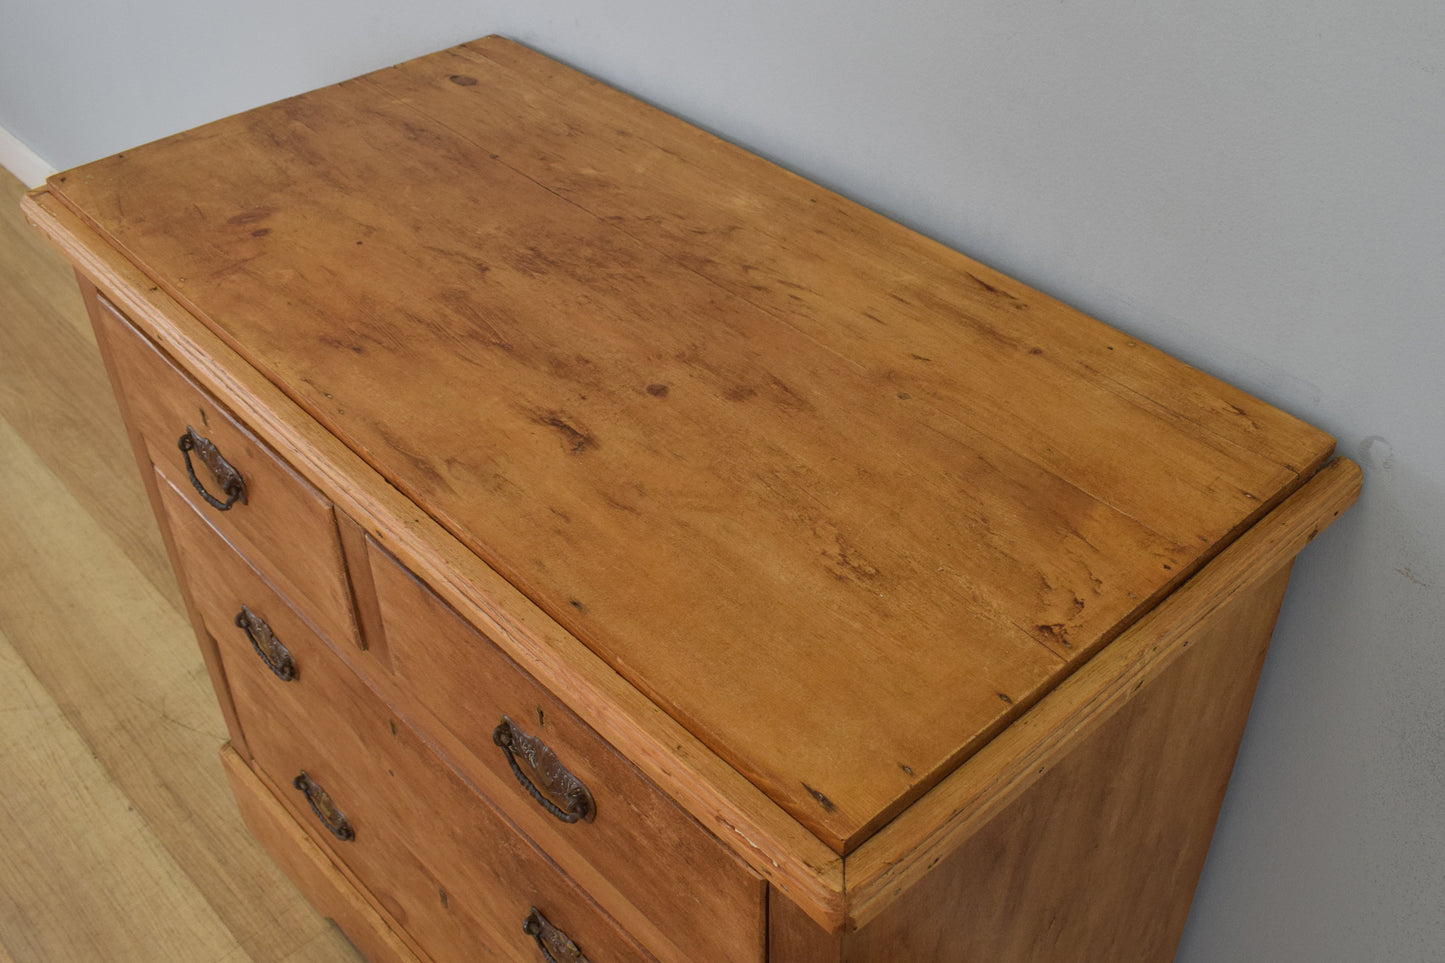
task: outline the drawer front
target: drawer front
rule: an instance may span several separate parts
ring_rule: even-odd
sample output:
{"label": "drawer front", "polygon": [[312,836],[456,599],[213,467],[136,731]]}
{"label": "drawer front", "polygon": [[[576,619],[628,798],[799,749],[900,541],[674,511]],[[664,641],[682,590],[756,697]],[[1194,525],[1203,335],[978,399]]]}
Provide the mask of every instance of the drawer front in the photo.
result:
{"label": "drawer front", "polygon": [[152,463],[214,525],[267,570],[323,632],[339,642],[357,640],[355,617],[332,505],[164,356],[102,297],[98,299],[97,326],[119,371],[127,407]]}
{"label": "drawer front", "polygon": [[[271,782],[280,800],[317,841],[350,870],[373,897],[439,963],[489,959],[546,963],[539,941],[551,939],[553,957],[566,961],[564,935],[593,963],[651,959],[542,854],[428,749],[422,739],[349,670],[283,599],[184,502],[173,486],[162,496],[186,566],[186,577],[208,630],[215,639],[256,770]],[[277,673],[274,658],[262,658],[269,644],[236,625],[235,616],[244,609],[267,624],[269,633],[284,646],[293,671]]]}
{"label": "drawer front", "polygon": [[422,583],[374,543],[368,544],[372,575],[396,682],[429,710],[479,761],[474,778],[511,818],[566,866],[569,859],[586,861],[634,907],[648,917],[689,963],[750,963],[764,959],[766,885],[615,750]]}

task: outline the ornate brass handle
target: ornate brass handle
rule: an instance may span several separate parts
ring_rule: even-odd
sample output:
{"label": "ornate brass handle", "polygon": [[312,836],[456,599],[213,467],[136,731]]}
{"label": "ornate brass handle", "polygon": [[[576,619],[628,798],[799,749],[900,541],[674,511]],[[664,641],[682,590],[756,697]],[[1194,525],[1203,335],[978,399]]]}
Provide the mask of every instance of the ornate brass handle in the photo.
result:
{"label": "ornate brass handle", "polygon": [[355,837],[355,833],[344,814],[337,808],[329,796],[320,786],[310,779],[309,775],[303,770],[293,781],[293,786],[303,792],[313,811],[333,836],[342,841],[352,841]]}
{"label": "ornate brass handle", "polygon": [[257,654],[278,678],[287,682],[294,680],[297,676],[297,669],[294,659],[289,651],[274,634],[268,624],[244,604],[235,618],[235,624],[245,632]]}
{"label": "ornate brass handle", "polygon": [[554,752],[539,739],[525,733],[505,714],[493,735],[495,744],[501,747],[514,774],[522,786],[550,813],[563,822],[591,821],[595,815],[595,804],[588,788],[559,762]]}
{"label": "ornate brass handle", "polygon": [[[214,444],[188,426],[186,432],[178,440],[178,446],[184,456],[187,473],[195,489],[211,506],[219,511],[229,511],[237,501],[246,503],[246,492],[244,478],[220,453]],[[227,498],[224,502],[212,495],[198,477],[192,459],[193,451],[208,472],[214,484]]]}
{"label": "ornate brass handle", "polygon": [[548,963],[589,963],[575,943],[563,932],[552,925],[536,908],[532,907],[523,924],[524,931],[535,939]]}

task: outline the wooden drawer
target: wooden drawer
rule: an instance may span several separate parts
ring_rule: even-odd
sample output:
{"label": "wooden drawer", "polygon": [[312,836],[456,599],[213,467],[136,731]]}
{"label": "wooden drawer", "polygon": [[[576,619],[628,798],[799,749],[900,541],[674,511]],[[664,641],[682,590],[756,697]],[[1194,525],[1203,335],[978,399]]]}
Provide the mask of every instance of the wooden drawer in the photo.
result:
{"label": "wooden drawer", "polygon": [[[164,485],[162,498],[185,563],[188,583],[208,630],[216,641],[255,770],[270,782],[276,795],[317,842],[350,869],[377,905],[410,932],[424,951],[439,962],[493,959],[540,963],[546,958],[524,926],[535,913],[571,938],[592,963],[652,959],[505,819],[427,748],[422,738],[353,674],[272,588],[182,499],[174,486]],[[243,606],[263,619],[287,650],[295,668],[285,680],[264,661],[233,617]]]}
{"label": "wooden drawer", "polygon": [[[105,297],[98,297],[97,333],[105,339],[120,374],[133,428],[139,433],[151,461],[189,502],[268,573],[323,632],[335,640],[355,641],[357,632],[348,580],[332,504],[145,339]],[[191,433],[209,443],[242,480],[244,493],[225,493],[200,450],[183,451],[180,445]],[[191,480],[192,473],[218,504],[211,504]],[[233,494],[237,495],[228,507],[222,508]]]}
{"label": "wooden drawer", "polygon": [[[765,959],[765,884],[601,738],[386,552],[369,542],[372,575],[396,682],[415,696],[482,764],[476,780],[524,830],[560,859],[567,852],[587,861],[635,907],[651,918],[689,963],[740,963]],[[497,730],[508,731],[507,737],[544,744],[557,764],[587,789],[589,810],[586,817],[564,822],[570,801],[558,792],[541,792],[542,803],[523,783],[543,781],[521,751],[501,749],[496,741]],[[555,785],[565,790],[565,775]]]}
{"label": "wooden drawer", "polygon": [[317,911],[335,922],[370,963],[425,963],[388,922],[380,917],[357,891],[353,883],[310,838],[275,797],[269,786],[258,777],[230,743],[222,748],[221,756],[226,775],[247,828],[298,887],[307,893]]}

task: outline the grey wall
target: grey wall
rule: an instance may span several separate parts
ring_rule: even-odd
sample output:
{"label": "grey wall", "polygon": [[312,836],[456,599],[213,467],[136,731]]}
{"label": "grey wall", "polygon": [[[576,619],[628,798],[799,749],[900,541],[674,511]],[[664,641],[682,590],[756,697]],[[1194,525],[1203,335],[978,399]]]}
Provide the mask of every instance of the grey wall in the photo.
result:
{"label": "grey wall", "polygon": [[1299,564],[1180,957],[1183,961],[1440,961],[1445,954],[1445,393],[1437,370],[1445,358],[1445,11],[1439,0],[1227,0],[1191,5],[1121,0],[868,0],[700,3],[689,0],[583,0],[241,3],[158,0],[102,5],[69,0],[6,0],[0,21],[0,124],[57,167],[67,167],[200,122],[488,32],[503,32],[712,129],[1087,310],[1330,430],[1368,474],[1361,505],[1306,552]]}

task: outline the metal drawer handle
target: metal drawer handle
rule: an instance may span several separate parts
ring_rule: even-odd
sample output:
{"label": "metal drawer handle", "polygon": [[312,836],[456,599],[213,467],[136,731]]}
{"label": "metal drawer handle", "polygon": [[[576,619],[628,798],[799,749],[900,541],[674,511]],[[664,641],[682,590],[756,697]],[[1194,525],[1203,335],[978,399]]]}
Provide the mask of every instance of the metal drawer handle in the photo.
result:
{"label": "metal drawer handle", "polygon": [[[188,426],[186,432],[178,440],[178,446],[184,456],[187,473],[195,489],[211,506],[219,511],[227,511],[238,501],[244,504],[246,500],[245,482],[241,475],[220,453],[214,444]],[[227,497],[224,502],[209,493],[198,476],[192,461],[193,451],[207,470],[214,484]]]}
{"label": "metal drawer handle", "polygon": [[550,924],[537,908],[532,907],[523,924],[523,930],[534,938],[548,963],[589,963],[578,947],[565,933]]}
{"label": "metal drawer handle", "polygon": [[[493,734],[494,743],[502,748],[512,770],[521,785],[550,813],[563,822],[592,821],[595,814],[595,803],[588,789],[559,762],[554,752],[539,739],[525,733],[505,715]],[[525,773],[521,763],[526,765]]]}
{"label": "metal drawer handle", "polygon": [[293,781],[293,786],[303,792],[312,809],[323,824],[338,840],[349,841],[355,839],[355,834],[346,817],[335,805],[327,793],[311,779],[303,769]]}
{"label": "metal drawer handle", "polygon": [[288,682],[297,678],[297,669],[294,659],[289,651],[274,634],[268,624],[244,604],[235,618],[235,624],[245,632],[257,654],[279,679]]}

